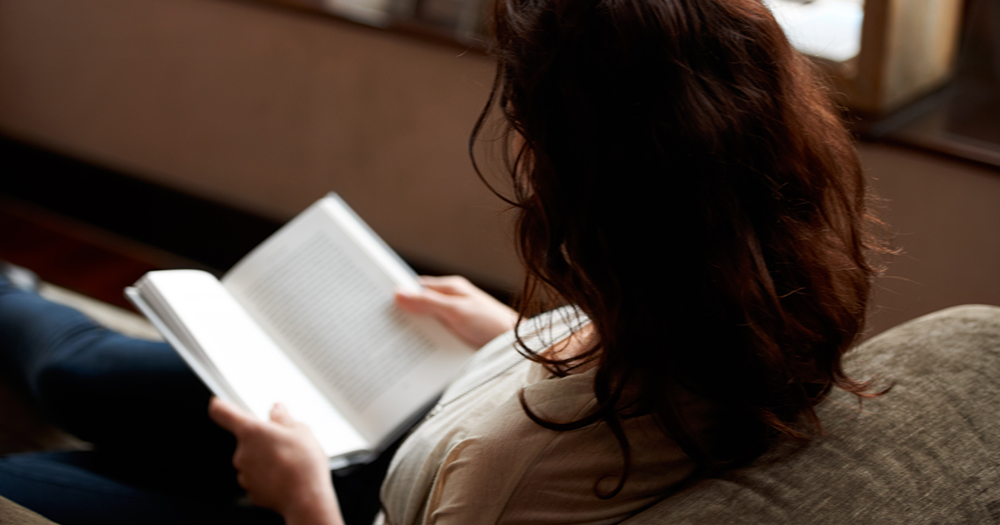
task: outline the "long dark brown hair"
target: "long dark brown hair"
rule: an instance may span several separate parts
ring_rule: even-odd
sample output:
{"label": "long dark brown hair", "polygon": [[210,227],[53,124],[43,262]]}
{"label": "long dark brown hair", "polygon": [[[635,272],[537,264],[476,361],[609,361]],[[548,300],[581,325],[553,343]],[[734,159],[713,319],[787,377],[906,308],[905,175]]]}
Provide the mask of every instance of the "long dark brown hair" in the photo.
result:
{"label": "long dark brown hair", "polygon": [[[506,124],[506,170],[515,188],[507,200],[518,209],[518,249],[527,271],[520,307],[522,319],[563,302],[574,304],[591,319],[594,332],[588,351],[565,359],[548,358],[525,346],[523,352],[561,376],[582,365],[595,366],[596,412],[576,422],[542,421],[521,398],[528,416],[547,428],[570,430],[603,421],[621,442],[625,468],[620,485],[604,497],[616,495],[628,476],[631,450],[621,422],[632,415],[655,414],[666,435],[702,466],[726,468],[755,458],[780,436],[803,440],[821,430],[813,407],[835,387],[864,396],[869,386],[845,375],[840,361],[863,328],[872,279],[879,272],[868,256],[879,248],[869,210],[867,187],[850,137],[808,61],[792,49],[768,9],[757,0],[496,0],[493,12],[497,74],[491,97],[473,131],[470,149],[494,108],[499,108]],[[710,429],[697,431],[682,399],[694,395],[716,407]]]}

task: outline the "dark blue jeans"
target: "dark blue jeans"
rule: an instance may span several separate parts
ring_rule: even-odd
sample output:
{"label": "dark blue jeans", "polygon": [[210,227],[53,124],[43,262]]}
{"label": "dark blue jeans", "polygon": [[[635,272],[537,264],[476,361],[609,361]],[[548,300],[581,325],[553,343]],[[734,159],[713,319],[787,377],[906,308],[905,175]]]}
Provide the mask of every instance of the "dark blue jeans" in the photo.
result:
{"label": "dark blue jeans", "polygon": [[[76,310],[47,301],[36,294],[15,290],[0,276],[0,372],[26,390],[45,413],[63,429],[96,445],[94,451],[20,454],[0,458],[0,494],[62,524],[89,523],[281,523],[280,517],[263,509],[237,503],[241,495],[230,460],[236,444],[232,436],[212,423],[206,413],[211,394],[168,344],[133,339],[100,327]],[[378,506],[377,491],[389,455],[380,462],[350,478],[334,478],[349,523],[369,522]],[[355,509],[358,501],[365,501],[364,510]]]}

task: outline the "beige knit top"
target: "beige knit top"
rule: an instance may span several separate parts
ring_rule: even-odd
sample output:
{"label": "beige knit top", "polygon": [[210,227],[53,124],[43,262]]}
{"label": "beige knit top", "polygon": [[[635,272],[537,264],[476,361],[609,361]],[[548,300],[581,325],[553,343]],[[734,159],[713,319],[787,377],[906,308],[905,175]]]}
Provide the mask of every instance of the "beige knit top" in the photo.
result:
{"label": "beige knit top", "polygon": [[[523,387],[529,408],[548,421],[571,422],[592,412],[596,404],[593,387],[595,369],[560,378],[553,376],[543,366],[527,360],[515,350],[513,333],[507,333],[488,344],[477,353],[425,420],[413,431],[396,453],[382,488],[383,512],[376,521],[396,525],[423,524],[483,524],[616,523],[654,502],[693,471],[695,465],[676,445],[666,440],[650,415],[624,420],[623,425],[632,446],[632,470],[622,491],[612,499],[601,499],[595,492],[595,485],[605,493],[616,486],[624,464],[618,442],[603,423],[563,432],[546,429],[528,419],[516,395]],[[568,336],[571,326],[581,326],[587,321],[566,308],[534,319],[534,335],[526,339],[530,348],[539,351]]]}

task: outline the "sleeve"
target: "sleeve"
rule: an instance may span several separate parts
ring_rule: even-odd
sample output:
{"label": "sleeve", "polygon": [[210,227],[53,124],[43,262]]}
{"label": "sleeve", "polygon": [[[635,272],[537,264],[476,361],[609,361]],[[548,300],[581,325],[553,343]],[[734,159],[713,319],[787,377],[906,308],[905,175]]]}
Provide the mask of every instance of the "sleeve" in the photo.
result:
{"label": "sleeve", "polygon": [[[479,425],[450,449],[440,467],[427,502],[425,523],[443,525],[469,525],[502,523],[512,503],[512,497],[521,492],[526,478],[534,473],[535,467],[559,447],[567,433],[547,429],[533,422],[524,412],[517,397],[512,397],[492,412],[484,424]],[[525,393],[529,406],[541,417],[556,421],[573,421],[587,414],[593,407],[593,397],[589,393],[589,384],[583,384],[587,389],[580,392],[567,392],[564,384],[559,381],[544,381],[528,388]]]}
{"label": "sleeve", "polygon": [[[674,444],[665,438],[652,416],[635,417],[623,422],[632,448],[632,469],[622,493],[611,499],[600,498],[599,493],[609,491],[618,484],[624,465],[620,445],[608,428],[601,423],[570,431],[552,431],[531,421],[515,398],[500,406],[487,421],[452,447],[442,463],[429,495],[424,523],[443,525],[494,524],[542,525],[560,523],[589,524],[615,524],[662,498],[672,486],[687,478],[693,470],[693,462]],[[555,422],[575,421],[591,412],[595,406],[590,379],[585,378],[564,378],[534,384],[524,392],[530,408],[540,417]]]}

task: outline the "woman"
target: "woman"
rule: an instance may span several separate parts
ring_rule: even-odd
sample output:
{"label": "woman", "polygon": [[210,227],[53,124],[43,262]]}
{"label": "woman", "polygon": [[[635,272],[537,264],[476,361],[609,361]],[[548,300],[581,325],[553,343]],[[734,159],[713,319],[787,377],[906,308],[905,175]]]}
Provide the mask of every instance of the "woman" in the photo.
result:
{"label": "woman", "polygon": [[[436,317],[477,345],[491,340],[423,423],[401,444],[381,490],[388,523],[617,522],[660,498],[684,480],[747,463],[780,439],[806,440],[821,430],[813,408],[835,386],[864,396],[867,385],[845,377],[839,361],[862,329],[874,269],[867,256],[876,247],[866,206],[866,186],[850,139],[806,60],[793,51],[768,10],[755,0],[497,0],[493,12],[498,70],[492,94],[473,132],[473,143],[494,109],[503,114],[506,167],[514,192],[504,199],[518,210],[517,244],[527,272],[516,324],[512,313],[463,281],[431,279],[422,293],[397,298],[402,308]],[[235,436],[238,480],[255,504],[278,511],[288,523],[342,523],[337,500],[322,454],[308,430],[277,405],[270,421],[258,421],[223,401],[212,400],[210,417]],[[566,302],[574,306],[529,319]]]}

